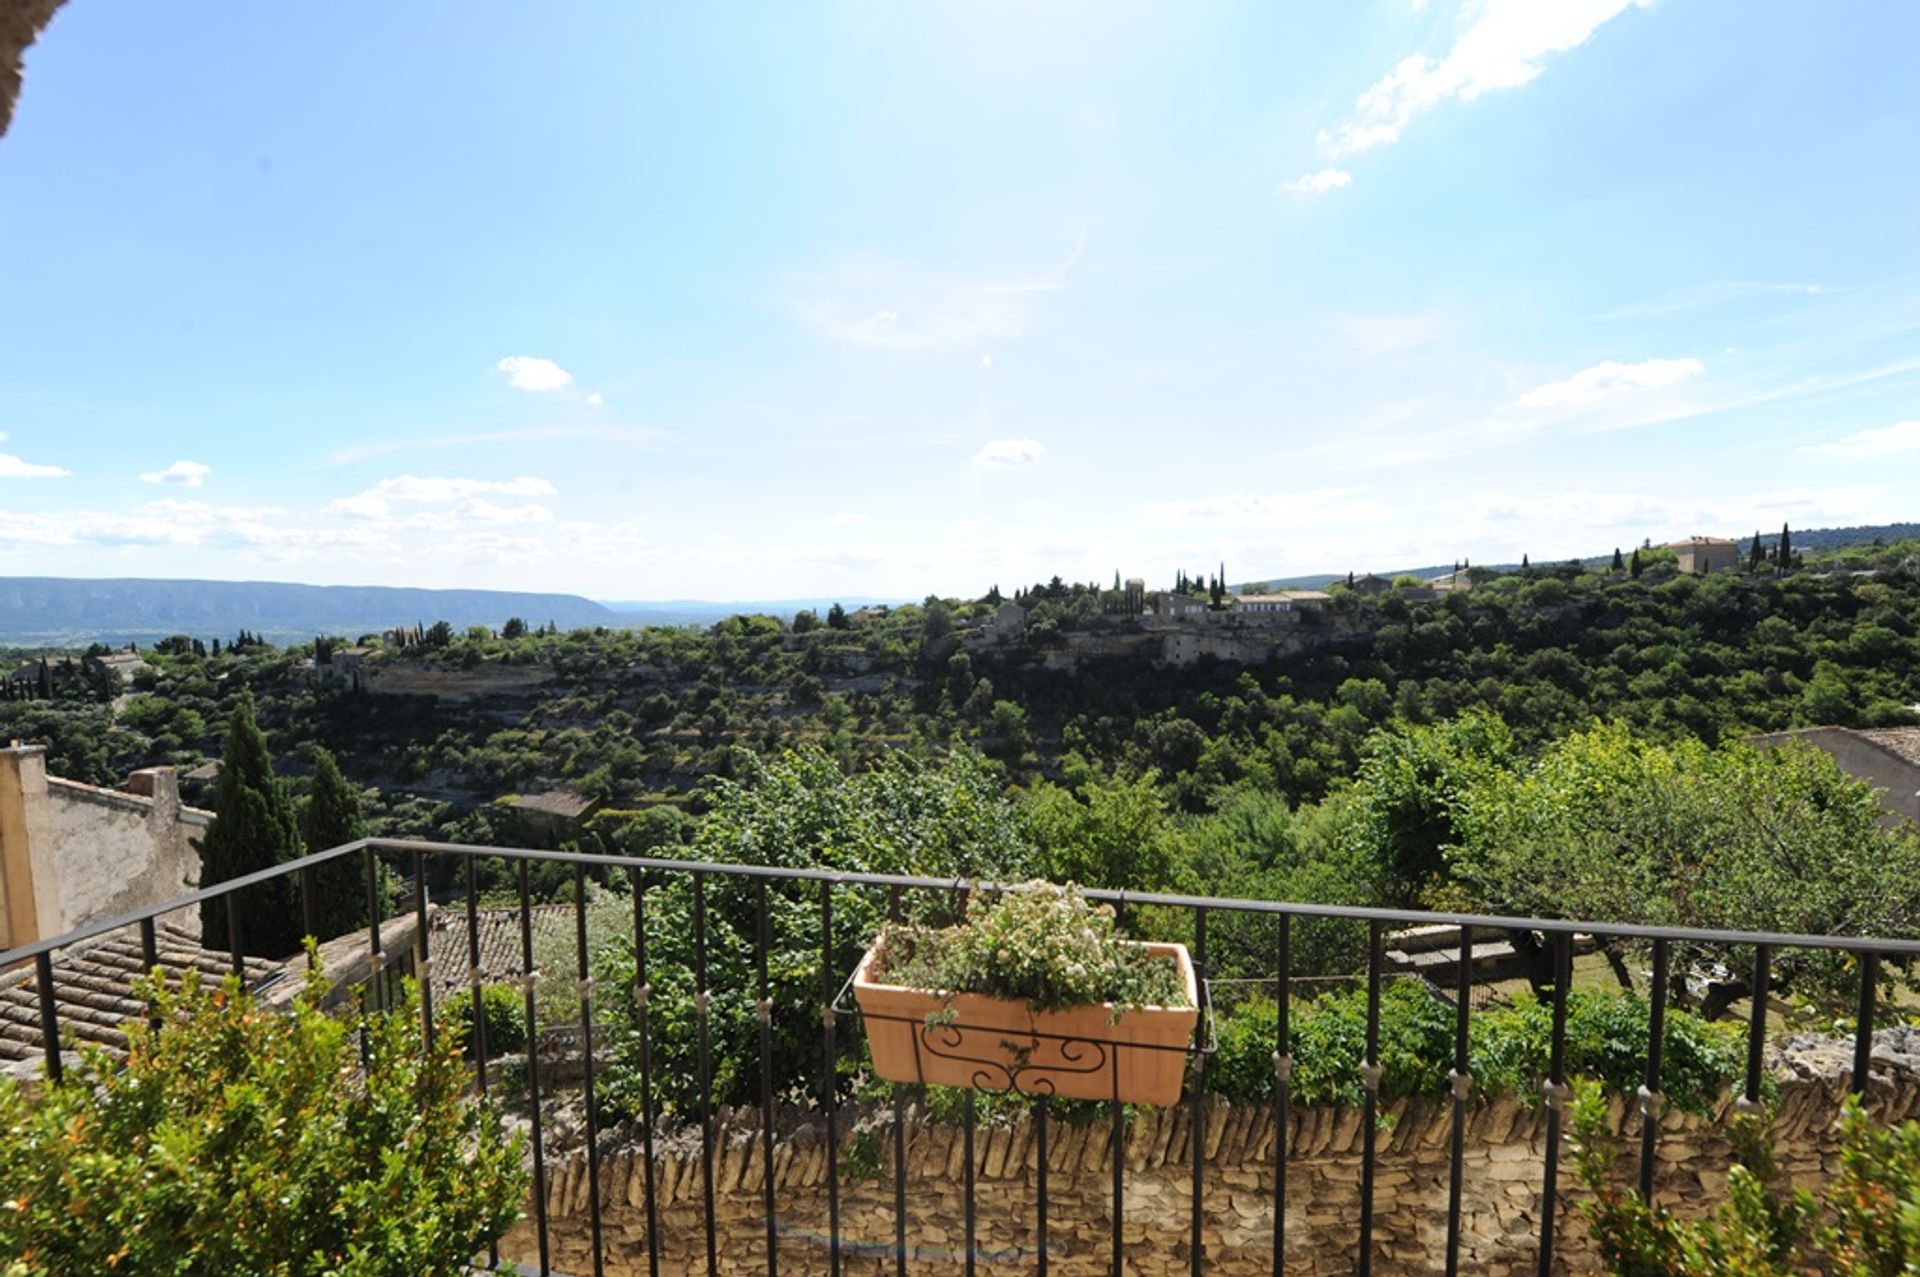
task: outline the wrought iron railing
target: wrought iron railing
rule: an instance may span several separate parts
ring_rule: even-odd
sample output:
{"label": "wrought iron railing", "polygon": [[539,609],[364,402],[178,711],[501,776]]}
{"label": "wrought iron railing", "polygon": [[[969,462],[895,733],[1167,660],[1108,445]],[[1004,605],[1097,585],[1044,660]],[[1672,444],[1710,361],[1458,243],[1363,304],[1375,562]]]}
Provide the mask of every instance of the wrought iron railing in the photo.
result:
{"label": "wrought iron railing", "polygon": [[[460,866],[441,906],[457,934],[463,914],[467,966],[477,987],[482,969],[476,865],[491,859],[513,864],[519,935],[519,978],[529,1027],[538,1026],[538,981],[562,977],[536,972],[528,869],[541,861],[570,865],[575,887],[573,964],[585,1103],[588,1225],[595,1277],[603,1270],[601,1154],[596,1118],[595,988],[590,976],[585,875],[622,875],[630,888],[635,975],[632,995],[641,1101],[639,1120],[649,1274],[662,1271],[655,1174],[656,1101],[646,909],[649,891],[680,879],[690,884],[693,1009],[698,1025],[697,1077],[705,1267],[718,1273],[707,887],[715,881],[751,883],[756,913],[753,972],[757,980],[765,1272],[776,1277],[781,1249],[774,1162],[775,1098],[769,983],[769,885],[817,896],[820,1030],[825,1069],[816,1097],[826,1129],[827,1255],[835,1277],[848,1257],[872,1257],[872,1245],[842,1237],[836,1063],[846,1046],[841,1024],[859,1011],[841,997],[848,973],[836,963],[835,902],[846,891],[884,892],[890,919],[902,920],[916,895],[951,906],[968,885],[943,879],[367,839],[0,953],[0,978],[18,978],[30,965],[45,1073],[61,1078],[63,1029],[56,959],[113,932],[135,927],[148,967],[157,961],[156,920],[210,901],[225,901],[225,947],[234,973],[247,974],[245,920],[237,904],[243,889],[282,878],[295,878],[305,929],[313,933],[316,868],[352,856],[364,862],[369,913],[368,971],[383,965],[379,904],[389,862],[400,861],[414,882],[406,903],[416,916],[414,966],[422,977],[422,1033],[435,1034],[428,864],[451,860]],[[1470,1021],[1475,1012],[1472,949],[1476,932],[1532,933],[1542,939],[1550,961],[1551,1047],[1542,1089],[1546,1127],[1538,1195],[1537,1272],[1554,1271],[1564,1099],[1568,1092],[1567,1025],[1573,939],[1580,934],[1650,947],[1649,1026],[1640,1091],[1639,1191],[1653,1201],[1662,1104],[1663,1046],[1675,949],[1751,953],[1745,1067],[1739,1102],[1757,1105],[1763,1096],[1771,975],[1782,950],[1845,953],[1859,964],[1850,1083],[1856,1093],[1868,1087],[1881,962],[1907,964],[1920,955],[1920,942],[1325,906],[1289,902],[1090,890],[1085,895],[1125,911],[1145,907],[1182,912],[1191,919],[1191,956],[1203,982],[1209,969],[1208,919],[1237,915],[1271,922],[1271,987],[1278,1009],[1273,1047],[1272,1270],[1280,1274],[1288,1248],[1294,930],[1302,920],[1343,920],[1365,931],[1365,1027],[1355,1272],[1370,1275],[1374,1267],[1385,943],[1391,929],[1442,924],[1459,927],[1459,961],[1454,964],[1450,1158],[1445,1233],[1437,1265],[1450,1275],[1462,1270],[1463,1145],[1471,1096]],[[1209,1053],[1204,1019],[1185,1092],[1192,1149],[1187,1252],[1194,1277],[1207,1267],[1202,1233],[1209,1211],[1204,1182]],[[539,1272],[550,1272],[548,1154],[542,1117],[542,1050],[530,1049],[523,1056]],[[1036,1265],[1043,1277],[1049,1268],[1049,1088],[1023,1087],[1017,1070],[1000,1080],[1033,1101]],[[907,1087],[892,1088],[893,1272],[905,1277],[910,1249],[905,1146]],[[1111,1272],[1124,1273],[1127,1166],[1123,1105],[1111,1102]],[[972,1277],[978,1262],[974,1091],[963,1095],[963,1270]],[[484,1015],[475,1010],[473,1049],[476,1088],[486,1093],[492,1065]],[[372,981],[369,996],[384,1001],[386,981]]]}

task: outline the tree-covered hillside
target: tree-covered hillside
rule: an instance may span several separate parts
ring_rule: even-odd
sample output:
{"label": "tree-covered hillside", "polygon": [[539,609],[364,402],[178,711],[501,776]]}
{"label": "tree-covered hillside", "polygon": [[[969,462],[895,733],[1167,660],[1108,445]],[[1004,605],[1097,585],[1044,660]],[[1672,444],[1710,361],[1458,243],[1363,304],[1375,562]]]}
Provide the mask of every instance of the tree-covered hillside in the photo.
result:
{"label": "tree-covered hillside", "polygon": [[1294,803],[1315,801],[1354,773],[1369,733],[1388,722],[1433,723],[1479,709],[1496,712],[1530,750],[1597,720],[1617,721],[1656,740],[1718,741],[1796,725],[1909,722],[1920,693],[1920,583],[1911,546],[1884,547],[1796,572],[1681,576],[1659,561],[1621,572],[1531,569],[1433,599],[1402,590],[1370,598],[1334,589],[1327,643],[1263,665],[1202,661],[1176,668],[1136,655],[1062,659],[1070,632],[1128,630],[1110,592],[1056,581],[1023,592],[1029,611],[1025,639],[997,642],[983,627],[993,608],[986,600],[780,618],[744,615],[707,629],[573,630],[509,621],[499,629],[434,627],[406,646],[367,655],[362,673],[333,677],[338,640],[275,649],[248,633],[238,645],[181,637],[142,652],[147,664],[124,689],[76,676],[59,682],[54,699],[0,703],[0,730],[50,744],[56,773],[110,785],[138,766],[170,762],[188,769],[216,755],[233,698],[251,688],[278,763],[295,778],[309,772],[314,749],[330,749],[351,781],[378,790],[369,815],[378,831],[492,837],[503,794],[572,788],[618,811],[668,803],[698,812],[706,778],[729,773],[735,749],[768,755],[809,742],[854,767],[884,751],[939,752],[964,742],[999,762],[1014,783],[1151,775],[1181,810],[1208,811],[1222,787],[1248,783]]}

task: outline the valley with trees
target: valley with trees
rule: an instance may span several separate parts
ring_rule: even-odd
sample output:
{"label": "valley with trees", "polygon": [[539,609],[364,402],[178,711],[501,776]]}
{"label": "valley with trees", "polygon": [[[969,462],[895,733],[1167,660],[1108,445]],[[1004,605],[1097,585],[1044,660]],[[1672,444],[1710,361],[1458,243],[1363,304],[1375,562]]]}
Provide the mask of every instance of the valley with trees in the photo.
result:
{"label": "valley with trees", "polygon": [[[1642,549],[1631,565],[1527,566],[1436,597],[1405,586],[1370,595],[1331,585],[1325,642],[1268,664],[1057,658],[1068,635],[1134,625],[1108,589],[1054,580],[1018,590],[1028,624],[1017,641],[985,639],[1001,591],[904,607],[737,616],[706,629],[570,630],[508,617],[498,628],[433,626],[277,647],[253,635],[171,638],[147,649],[127,685],[6,703],[8,734],[47,743],[54,773],[109,786],[139,766],[224,764],[199,798],[220,813],[201,850],[215,880],[368,834],[1007,882],[1037,878],[1143,891],[1823,933],[1914,935],[1920,916],[1920,836],[1882,824],[1872,792],[1813,749],[1754,750],[1741,737],[1798,726],[1913,724],[1920,689],[1920,544],[1805,551],[1800,565],[1687,576],[1660,550]],[[796,1085],[816,1059],[807,898],[776,902],[775,928],[796,946],[777,1005],[782,1060]],[[1365,961],[1364,926],[1304,920],[1293,942],[1296,970],[1335,981],[1312,1009],[1337,1047],[1354,1011],[1339,983]],[[1674,1032],[1695,1035],[1701,1060],[1730,1060],[1714,1026],[1746,989],[1704,952],[1676,965]],[[1644,954],[1607,941],[1582,1016],[1644,1019]],[[1814,1023],[1853,997],[1857,973],[1808,955],[1775,971],[1775,989]],[[1221,1076],[1260,1092],[1258,1026],[1273,1010],[1253,999],[1227,1019]],[[687,941],[685,882],[650,899],[647,918],[665,986]],[[746,1060],[757,1029],[751,998],[720,993],[713,1015],[722,1058]],[[1417,1004],[1394,999],[1385,1032],[1407,1036],[1409,1069],[1447,1045]],[[330,927],[365,923],[364,879],[344,865],[319,894]],[[1257,974],[1262,942],[1215,936],[1216,975]],[[841,930],[849,968],[880,904],[848,900]],[[654,1021],[656,1058],[671,1063],[692,1041],[669,1009]],[[752,926],[750,902],[721,893],[709,906],[720,935]],[[534,867],[535,898],[571,899],[574,878],[560,866]],[[632,981],[631,945],[597,944],[603,976]],[[1545,957],[1513,935],[1534,987],[1551,983]],[[541,794],[574,797],[575,816],[536,821]],[[1186,923],[1141,911],[1139,933],[1174,939]],[[615,1067],[603,1102],[619,1112],[631,1093]],[[1404,1094],[1439,1085],[1437,1074],[1397,1077]],[[258,916],[298,920],[291,901],[268,901]],[[627,889],[616,875],[589,887],[598,899]],[[719,961],[747,962],[747,930]],[[511,895],[504,865],[481,885]],[[721,971],[717,988],[746,990],[752,982]],[[616,999],[613,1041],[633,1030]],[[254,935],[263,953],[289,937]]]}

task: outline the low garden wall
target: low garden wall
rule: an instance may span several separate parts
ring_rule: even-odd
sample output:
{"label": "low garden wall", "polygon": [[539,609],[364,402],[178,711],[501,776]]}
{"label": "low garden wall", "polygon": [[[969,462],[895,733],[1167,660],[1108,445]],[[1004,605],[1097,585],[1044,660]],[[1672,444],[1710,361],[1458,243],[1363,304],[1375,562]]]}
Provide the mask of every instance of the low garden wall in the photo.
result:
{"label": "low garden wall", "polygon": [[[1464,1161],[1462,1271],[1496,1275],[1534,1272],[1546,1118],[1539,1106],[1499,1096],[1470,1104]],[[1451,1112],[1445,1100],[1390,1104],[1376,1153],[1376,1274],[1439,1272],[1446,1230]],[[1290,1124],[1286,1272],[1348,1275],[1355,1271],[1362,1155],[1361,1113],[1346,1107],[1296,1109]],[[1274,1122],[1272,1106],[1214,1102],[1205,1119],[1203,1240],[1208,1271],[1231,1275],[1272,1273]],[[1192,1142],[1188,1107],[1141,1111],[1127,1131],[1123,1234],[1129,1273],[1187,1273]],[[1050,1271],[1069,1277],[1110,1273],[1111,1125],[1104,1117],[1087,1127],[1051,1122],[1049,1160]],[[1779,1167],[1795,1184],[1818,1188],[1836,1163],[1835,1123],[1846,1089],[1849,1043],[1810,1041],[1791,1045],[1776,1061],[1780,1097],[1774,1129]],[[1023,1116],[976,1131],[976,1195],[980,1267],[1016,1271],[1035,1268],[1035,1123]],[[957,1125],[910,1114],[905,1133],[910,1273],[961,1272],[964,1225],[962,1132]],[[891,1109],[845,1110],[841,1132],[843,1272],[891,1274],[894,1237]],[[818,1115],[784,1114],[773,1157],[781,1272],[827,1273],[828,1200],[822,1123]],[[764,1163],[756,1108],[717,1114],[715,1192],[720,1273],[765,1273]],[[1720,1201],[1730,1159],[1724,1112],[1708,1118],[1669,1112],[1662,1123],[1657,1180],[1659,1200],[1689,1215]],[[656,1153],[662,1273],[705,1272],[701,1166],[697,1130],[664,1134]],[[601,1181],[604,1272],[620,1277],[647,1273],[644,1162],[636,1147],[603,1155]],[[586,1159],[577,1152],[549,1163],[550,1247],[554,1272],[592,1274]],[[1869,1107],[1888,1122],[1920,1115],[1920,1032],[1883,1031]],[[1597,1271],[1575,1202],[1582,1194],[1563,1155],[1559,1231],[1564,1272]],[[531,1210],[503,1244],[503,1254],[532,1266],[537,1254]],[[1640,1118],[1616,1099],[1613,1118],[1635,1166]]]}

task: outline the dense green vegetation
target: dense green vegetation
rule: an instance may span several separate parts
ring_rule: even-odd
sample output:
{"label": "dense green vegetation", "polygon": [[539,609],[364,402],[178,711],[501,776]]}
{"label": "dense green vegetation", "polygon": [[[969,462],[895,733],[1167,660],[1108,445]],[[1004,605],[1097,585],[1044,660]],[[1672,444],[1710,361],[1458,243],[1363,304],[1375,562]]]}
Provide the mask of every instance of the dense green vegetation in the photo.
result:
{"label": "dense green vegetation", "polygon": [[[1115,591],[1054,581],[1025,590],[1026,637],[998,642],[983,627],[999,597],[791,618],[737,617],[707,630],[421,629],[394,636],[354,671],[331,640],[281,651],[257,642],[167,641],[113,702],[76,695],[4,705],[10,734],[48,742],[54,771],[108,784],[137,765],[199,762],[250,695],[273,760],[309,800],[308,844],[349,830],[854,871],[911,872],[951,881],[1045,879],[1132,890],[1809,931],[1912,934],[1920,917],[1920,842],[1879,826],[1871,794],[1812,750],[1752,751],[1738,737],[1793,725],[1907,723],[1920,692],[1920,546],[1905,544],[1788,570],[1683,578],[1654,550],[1613,570],[1531,568],[1433,599],[1405,589],[1368,597],[1342,588],[1289,654],[1264,664],[1161,666],[1149,656],[1085,655],[1070,636],[1136,632]],[[697,902],[685,876],[661,875],[646,891],[656,1076],[670,1108],[691,1097],[695,914],[706,937],[717,1098],[747,1099],[758,1085],[757,887],[716,877]],[[844,975],[890,909],[882,893],[836,892],[832,939],[822,937],[817,887],[771,884],[769,983],[782,1093],[818,1090],[823,947]],[[1363,962],[1366,930],[1353,922],[1301,919],[1292,935],[1295,974],[1329,979],[1325,1024],[1338,1023],[1339,987]],[[1744,994],[1745,953],[1676,952],[1673,1004],[1713,1020]],[[1217,912],[1208,931],[1211,975],[1255,979],[1272,975],[1272,922]],[[1815,1015],[1849,1003],[1857,973],[1844,963],[1780,954],[1774,988]],[[575,825],[533,823],[512,797],[558,786],[602,804]],[[630,989],[636,980],[631,943],[616,926],[596,929],[598,975]],[[1609,939],[1602,950],[1623,997],[1645,994],[1645,955]],[[1125,921],[1136,936],[1185,939],[1187,914],[1136,906]],[[902,904],[918,922],[951,922],[959,894],[915,892]],[[608,1034],[628,1062],[637,1048],[630,997],[610,999]],[[1551,974],[1532,932],[1512,933],[1539,989]],[[612,1069],[607,1103],[625,1112],[637,1105],[631,1070]],[[535,869],[535,896],[570,893],[571,871]],[[1250,998],[1231,1017],[1257,1041],[1262,1002]]]}
{"label": "dense green vegetation", "polygon": [[1026,641],[992,644],[967,634],[992,611],[988,600],[858,612],[841,619],[738,617],[708,630],[441,630],[377,661],[451,676],[521,668],[551,681],[459,701],[361,692],[303,666],[315,649],[172,639],[143,654],[149,664],[114,701],[83,694],[0,705],[8,734],[49,744],[56,773],[110,785],[138,766],[215,758],[235,697],[250,688],[282,774],[304,778],[316,748],[330,748],[354,782],[371,788],[368,823],[373,832],[500,838],[510,822],[489,800],[514,792],[562,785],[602,799],[617,813],[670,802],[698,813],[705,779],[730,772],[735,749],[765,754],[809,742],[856,766],[889,751],[931,752],[967,742],[1006,766],[1010,780],[1080,786],[1091,777],[1154,775],[1155,788],[1188,813],[1216,809],[1221,792],[1241,782],[1296,804],[1318,800],[1356,772],[1369,733],[1392,720],[1432,724],[1477,708],[1495,711],[1529,750],[1600,718],[1662,741],[1695,738],[1710,745],[1747,733],[1815,723],[1905,723],[1920,695],[1920,577],[1911,566],[1920,545],[1836,550],[1845,568],[1703,577],[1536,569],[1431,600],[1335,593],[1323,644],[1265,665],[1198,664],[1170,669],[1138,657],[1087,657],[1068,670],[1047,667],[1069,632],[1127,630],[1110,591],[1053,583],[1032,587]]}
{"label": "dense green vegetation", "polygon": [[404,1277],[457,1274],[514,1222],[526,1189],[520,1144],[498,1113],[467,1095],[469,1072],[453,1050],[425,1048],[412,995],[390,1014],[322,1011],[323,979],[296,999],[288,1015],[266,1013],[232,981],[216,988],[189,977],[179,986],[150,985],[157,1028],[133,1019],[124,1061],[92,1047],[63,1080],[30,1087],[0,1078],[0,1269],[10,1277],[58,1277],[79,1273],[193,1274],[244,1273],[275,1277]]}
{"label": "dense green vegetation", "polygon": [[1580,1205],[1607,1271],[1617,1277],[1788,1277],[1812,1271],[1844,1277],[1891,1277],[1920,1270],[1920,1122],[1889,1124],[1871,1117],[1860,1098],[1848,1097],[1842,1114],[1839,1167],[1820,1200],[1806,1187],[1792,1187],[1776,1163],[1764,1119],[1756,1113],[1735,1118],[1731,1130],[1736,1158],[1720,1201],[1701,1219],[1682,1219],[1625,1186],[1624,1162],[1610,1128],[1606,1100],[1596,1087],[1582,1086],[1574,1108],[1572,1146],[1576,1171],[1592,1196]]}

